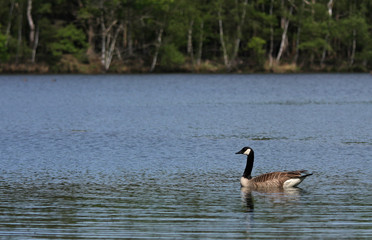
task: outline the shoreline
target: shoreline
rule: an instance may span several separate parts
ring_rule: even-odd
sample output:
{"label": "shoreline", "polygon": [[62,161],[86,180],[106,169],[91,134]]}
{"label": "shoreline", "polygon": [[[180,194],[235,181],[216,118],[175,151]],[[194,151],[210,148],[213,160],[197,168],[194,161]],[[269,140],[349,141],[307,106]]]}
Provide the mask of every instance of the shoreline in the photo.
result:
{"label": "shoreline", "polygon": [[352,74],[359,73],[372,74],[372,70],[368,69],[363,69],[357,66],[348,68],[341,67],[337,68],[330,66],[322,68],[309,68],[305,69],[293,64],[284,64],[275,66],[270,69],[259,69],[239,68],[232,70],[227,70],[224,66],[217,64],[212,65],[208,63],[196,68],[189,65],[186,65],[171,69],[164,69],[159,68],[152,72],[147,67],[141,66],[127,66],[123,64],[115,64],[116,67],[106,71],[94,64],[81,64],[68,69],[59,69],[55,70],[55,66],[51,66],[43,63],[39,63],[35,64],[0,64],[0,75],[29,74],[41,74],[45,75],[52,74],[81,74],[85,75],[114,74],[309,74],[314,73],[325,74],[330,73],[339,74],[337,73]]}

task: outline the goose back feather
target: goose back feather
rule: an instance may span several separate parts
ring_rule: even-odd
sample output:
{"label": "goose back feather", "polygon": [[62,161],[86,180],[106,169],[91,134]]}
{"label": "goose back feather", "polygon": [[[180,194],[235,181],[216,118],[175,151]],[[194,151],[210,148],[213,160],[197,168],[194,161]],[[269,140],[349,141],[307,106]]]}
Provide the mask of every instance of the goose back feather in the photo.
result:
{"label": "goose back feather", "polygon": [[283,187],[294,187],[301,183],[306,176],[313,175],[304,170],[300,170],[296,171],[280,172],[275,172],[267,173],[260,175],[249,180],[248,185],[252,187],[258,188],[262,188]]}

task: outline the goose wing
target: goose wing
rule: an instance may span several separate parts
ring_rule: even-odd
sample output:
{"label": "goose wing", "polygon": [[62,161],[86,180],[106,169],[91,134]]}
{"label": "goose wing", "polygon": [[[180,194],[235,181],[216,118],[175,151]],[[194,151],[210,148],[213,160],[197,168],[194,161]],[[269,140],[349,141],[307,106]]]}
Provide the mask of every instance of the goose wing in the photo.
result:
{"label": "goose wing", "polygon": [[297,178],[303,178],[312,174],[307,172],[306,170],[299,170],[297,171],[276,172],[273,172],[260,175],[251,179],[251,180],[257,188],[258,187],[264,187],[279,186],[283,186],[284,182],[290,179]]}

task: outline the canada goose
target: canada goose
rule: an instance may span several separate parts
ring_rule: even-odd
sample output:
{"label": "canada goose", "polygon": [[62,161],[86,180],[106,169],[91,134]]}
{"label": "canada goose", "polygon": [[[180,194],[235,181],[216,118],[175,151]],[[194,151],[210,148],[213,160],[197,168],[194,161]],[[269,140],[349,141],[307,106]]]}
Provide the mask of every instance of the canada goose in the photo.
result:
{"label": "canada goose", "polygon": [[294,187],[301,183],[306,177],[312,175],[312,173],[308,173],[307,170],[303,170],[282,172],[274,172],[263,174],[259,176],[252,178],[251,174],[253,166],[254,158],[254,152],[252,148],[248,147],[245,147],[235,154],[242,154],[247,155],[247,161],[245,169],[243,175],[240,180],[241,185],[242,187],[259,188],[289,188]]}

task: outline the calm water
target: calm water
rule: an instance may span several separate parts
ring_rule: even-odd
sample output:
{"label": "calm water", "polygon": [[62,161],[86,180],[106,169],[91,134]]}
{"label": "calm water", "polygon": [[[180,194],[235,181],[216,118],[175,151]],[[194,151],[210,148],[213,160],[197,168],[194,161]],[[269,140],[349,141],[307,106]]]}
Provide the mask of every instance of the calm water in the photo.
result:
{"label": "calm water", "polygon": [[[195,239],[248,239],[271,238],[294,239],[372,239],[372,75],[137,75],[115,76],[54,75],[44,76],[0,76],[0,239],[142,238]],[[283,192],[247,192],[240,189],[239,179],[245,166],[244,157],[233,154],[246,145],[252,146],[256,157],[253,176],[269,171],[307,169],[315,173],[301,184],[299,189]]]}

